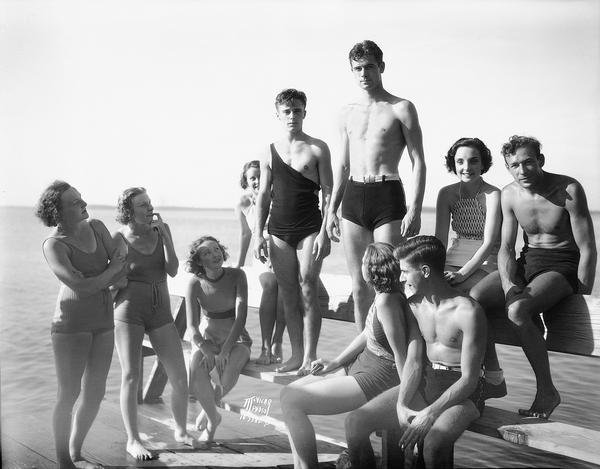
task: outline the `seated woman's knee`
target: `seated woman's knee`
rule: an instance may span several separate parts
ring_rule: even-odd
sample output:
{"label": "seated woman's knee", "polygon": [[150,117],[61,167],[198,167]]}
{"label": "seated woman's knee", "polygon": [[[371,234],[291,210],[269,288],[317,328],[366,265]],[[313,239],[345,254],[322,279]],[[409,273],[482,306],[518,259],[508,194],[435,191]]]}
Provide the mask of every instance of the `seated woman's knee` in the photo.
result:
{"label": "seated woman's knee", "polygon": [[302,400],[303,392],[301,387],[284,386],[280,393],[280,401],[282,409],[285,412],[295,409],[299,410],[303,410]]}
{"label": "seated woman's knee", "polygon": [[374,430],[370,429],[369,421],[370,422],[369,416],[366,412],[359,408],[351,412],[346,416],[345,421],[345,425],[346,437],[351,438],[356,437],[360,435],[369,434]]}

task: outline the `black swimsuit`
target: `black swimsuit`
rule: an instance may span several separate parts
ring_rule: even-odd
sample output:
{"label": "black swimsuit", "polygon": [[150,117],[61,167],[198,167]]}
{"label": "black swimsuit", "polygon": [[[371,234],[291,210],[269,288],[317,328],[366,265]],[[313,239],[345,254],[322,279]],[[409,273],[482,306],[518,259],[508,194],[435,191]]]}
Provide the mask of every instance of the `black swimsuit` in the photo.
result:
{"label": "black swimsuit", "polygon": [[273,144],[271,144],[272,194],[272,202],[268,227],[268,233],[281,239],[294,248],[298,247],[299,242],[311,234],[319,231],[322,223],[321,213],[319,209],[319,199],[317,193],[321,188],[318,184],[307,178],[284,162],[278,154]]}

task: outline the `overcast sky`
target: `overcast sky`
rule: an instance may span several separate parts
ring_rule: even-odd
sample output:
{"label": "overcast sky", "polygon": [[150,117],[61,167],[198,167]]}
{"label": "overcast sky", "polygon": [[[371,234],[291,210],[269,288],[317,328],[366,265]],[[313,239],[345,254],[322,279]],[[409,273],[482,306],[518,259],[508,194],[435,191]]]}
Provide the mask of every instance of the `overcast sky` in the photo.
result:
{"label": "overcast sky", "polygon": [[[338,145],[336,118],[341,106],[355,97],[358,91],[346,61],[348,50],[360,39],[374,39],[384,51],[384,85],[391,93],[410,99],[417,107],[423,131],[428,175],[425,205],[434,206],[438,188],[455,181],[443,166],[443,154],[458,137],[478,136],[491,147],[495,163],[485,179],[501,187],[511,181],[498,151],[511,134],[529,134],[541,140],[549,171],[569,174],[583,182],[591,208],[600,211],[600,1],[330,1],[272,0],[258,1],[126,0],[78,1],[1,0],[0,13],[0,205],[33,205],[44,187],[58,177],[76,186],[90,204],[114,204],[124,187],[145,185],[156,206],[232,207],[239,196],[239,172],[243,162],[260,157],[280,130],[274,114],[273,97],[286,86],[302,89],[309,95],[305,131],[329,143],[335,164]],[[406,154],[400,172],[406,180],[411,168]]]}

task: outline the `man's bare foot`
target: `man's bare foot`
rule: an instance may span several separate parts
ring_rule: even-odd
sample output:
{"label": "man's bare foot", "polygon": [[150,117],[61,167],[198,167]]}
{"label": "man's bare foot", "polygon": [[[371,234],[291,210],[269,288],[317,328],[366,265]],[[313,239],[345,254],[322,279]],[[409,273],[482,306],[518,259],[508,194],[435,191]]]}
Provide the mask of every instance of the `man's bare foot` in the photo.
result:
{"label": "man's bare foot", "polygon": [[260,355],[258,359],[256,359],[256,364],[261,365],[267,365],[271,363],[271,354],[269,350],[263,348]]}
{"label": "man's bare foot", "polygon": [[301,367],[298,369],[297,374],[299,376],[307,376],[307,375],[311,374],[311,366],[312,362],[317,358],[305,358],[303,362]]}
{"label": "man's bare foot", "polygon": [[519,409],[518,412],[522,416],[539,418],[547,420],[556,407],[560,404],[561,400],[558,391],[554,388],[548,395],[542,395],[539,391],[536,393],[536,397],[530,409]]}
{"label": "man's bare foot", "polygon": [[273,343],[271,347],[271,363],[281,363],[282,361],[283,356],[282,351],[282,344],[280,343]]}
{"label": "man's bare foot", "polygon": [[293,356],[290,359],[284,363],[280,367],[276,368],[276,372],[280,373],[297,370],[301,367],[303,362],[302,358],[297,358]]}
{"label": "man's bare foot", "polygon": [[154,459],[153,454],[147,449],[143,445],[140,440],[130,440],[127,442],[126,449],[129,454],[137,460],[141,461]]}
{"label": "man's bare foot", "polygon": [[214,437],[216,430],[222,419],[221,415],[217,411],[214,421],[211,421],[207,416],[206,426],[199,439],[199,443],[210,443],[214,442]]}
{"label": "man's bare foot", "polygon": [[100,463],[94,463],[86,460],[82,458],[80,458],[76,460],[73,460],[73,463],[76,468],[83,469],[104,469],[104,465],[103,467]]}

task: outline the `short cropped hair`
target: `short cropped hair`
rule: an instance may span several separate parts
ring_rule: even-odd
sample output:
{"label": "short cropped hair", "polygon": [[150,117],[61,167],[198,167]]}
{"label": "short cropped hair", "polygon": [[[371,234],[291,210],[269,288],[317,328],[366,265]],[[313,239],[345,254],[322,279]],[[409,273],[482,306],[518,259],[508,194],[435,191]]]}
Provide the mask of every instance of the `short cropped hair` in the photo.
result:
{"label": "short cropped hair", "polygon": [[443,275],[446,258],[446,250],[442,242],[434,236],[426,235],[422,235],[408,239],[395,248],[394,255],[399,260],[403,260],[414,266],[421,265],[426,265],[430,266],[431,270],[435,272],[439,275]]}
{"label": "short cropped hair", "polygon": [[383,293],[389,293],[401,291],[400,280],[399,282],[400,272],[400,267],[398,262],[394,255],[394,247],[388,243],[376,242],[368,245],[365,251],[365,255],[367,260],[368,284],[374,288],[376,292]]}
{"label": "short cropped hair", "polygon": [[240,185],[242,189],[246,189],[248,187],[248,183],[246,175],[246,172],[251,168],[256,168],[260,170],[260,161],[258,160],[253,160],[244,164],[243,167],[240,179]]}
{"label": "short cropped hair", "polygon": [[190,245],[188,256],[186,262],[186,270],[191,273],[200,277],[206,277],[206,272],[204,267],[199,263],[199,248],[205,241],[213,241],[217,243],[222,253],[224,262],[229,256],[227,252],[227,248],[220,243],[217,239],[210,235],[206,235],[199,238]]}
{"label": "short cropped hair", "polygon": [[117,212],[116,221],[124,225],[129,223],[133,218],[133,207],[132,202],[134,197],[141,194],[146,193],[146,189],[142,187],[130,187],[132,188],[125,189],[121,195],[118,200]]}
{"label": "short cropped hair", "polygon": [[457,150],[462,147],[468,147],[477,150],[481,158],[482,166],[481,174],[487,173],[492,164],[492,159],[491,152],[484,142],[477,138],[459,138],[451,147],[445,157],[445,164],[448,171],[456,174],[455,157]]}
{"label": "short cropped hair", "polygon": [[64,192],[71,188],[71,185],[64,181],[59,180],[55,180],[42,193],[38,201],[35,214],[46,226],[50,227],[57,226],[61,218],[61,198]]}
{"label": "short cropped hair", "polygon": [[502,154],[505,159],[510,156],[515,154],[519,148],[527,147],[532,148],[535,152],[537,157],[541,156],[541,143],[536,139],[532,137],[514,135],[509,138],[509,141],[503,145],[501,151]]}
{"label": "short cropped hair", "polygon": [[290,105],[294,100],[300,100],[303,104],[304,108],[306,108],[307,100],[306,94],[304,92],[291,88],[285,89],[278,94],[275,99],[275,104],[276,108],[284,104]]}
{"label": "short cropped hair", "polygon": [[378,65],[383,65],[383,52],[376,43],[370,40],[364,40],[360,42],[355,44],[350,51],[348,57],[351,65],[353,60],[357,61],[365,57],[370,55],[374,57]]}

